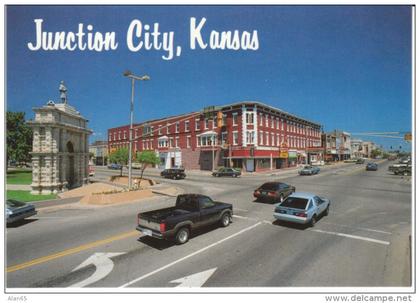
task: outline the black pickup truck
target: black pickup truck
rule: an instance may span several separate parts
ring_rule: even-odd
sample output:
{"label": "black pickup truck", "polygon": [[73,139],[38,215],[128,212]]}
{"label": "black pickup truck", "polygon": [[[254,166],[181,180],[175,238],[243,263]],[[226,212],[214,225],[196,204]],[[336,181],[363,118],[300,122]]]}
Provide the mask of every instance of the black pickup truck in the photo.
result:
{"label": "black pickup truck", "polygon": [[136,229],[145,235],[160,239],[165,239],[175,240],[176,243],[183,244],[188,241],[192,230],[212,224],[220,221],[221,226],[226,227],[231,223],[233,214],[232,205],[227,203],[213,201],[211,198],[200,194],[183,194],[178,196],[174,207],[155,210],[138,214],[138,225]]}

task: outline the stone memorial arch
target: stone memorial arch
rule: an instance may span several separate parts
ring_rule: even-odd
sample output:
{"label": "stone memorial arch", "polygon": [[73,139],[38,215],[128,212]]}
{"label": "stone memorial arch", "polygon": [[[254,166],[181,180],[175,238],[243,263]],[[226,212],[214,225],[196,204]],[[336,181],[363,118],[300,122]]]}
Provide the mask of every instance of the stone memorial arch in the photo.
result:
{"label": "stone memorial arch", "polygon": [[35,115],[35,120],[28,122],[33,131],[32,170],[32,194],[47,194],[60,192],[72,188],[78,187],[88,182],[88,165],[89,159],[88,142],[88,138],[92,131],[87,128],[88,120],[83,117],[76,109],[67,103],[67,89],[62,81],[59,88],[61,103],[55,103],[49,100],[47,104],[39,108],[33,108]]}

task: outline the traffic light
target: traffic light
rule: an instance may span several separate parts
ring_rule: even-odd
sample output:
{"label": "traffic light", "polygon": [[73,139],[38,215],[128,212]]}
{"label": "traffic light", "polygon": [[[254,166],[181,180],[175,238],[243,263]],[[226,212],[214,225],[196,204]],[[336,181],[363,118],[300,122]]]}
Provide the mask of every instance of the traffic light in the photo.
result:
{"label": "traffic light", "polygon": [[223,126],[223,114],[220,110],[217,114],[217,127],[219,128]]}
{"label": "traffic light", "polygon": [[406,133],[404,136],[404,140],[408,141],[412,141],[412,134],[410,133]]}

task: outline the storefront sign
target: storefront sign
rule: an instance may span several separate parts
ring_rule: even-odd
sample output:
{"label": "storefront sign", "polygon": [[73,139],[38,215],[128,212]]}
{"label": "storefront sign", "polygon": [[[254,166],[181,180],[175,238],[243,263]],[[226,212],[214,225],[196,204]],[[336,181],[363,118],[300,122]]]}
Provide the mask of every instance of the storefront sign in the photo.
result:
{"label": "storefront sign", "polygon": [[288,158],[289,157],[289,153],[286,151],[280,151],[280,153],[279,157],[282,158]]}
{"label": "storefront sign", "polygon": [[297,152],[295,151],[289,151],[288,154],[288,158],[297,158]]}

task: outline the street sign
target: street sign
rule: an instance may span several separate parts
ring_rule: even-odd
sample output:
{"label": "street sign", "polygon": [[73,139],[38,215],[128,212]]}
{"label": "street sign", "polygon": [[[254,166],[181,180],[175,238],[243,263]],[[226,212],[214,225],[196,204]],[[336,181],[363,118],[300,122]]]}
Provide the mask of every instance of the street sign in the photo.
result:
{"label": "street sign", "polygon": [[288,158],[288,151],[280,151],[280,153],[279,157],[282,158]]}

